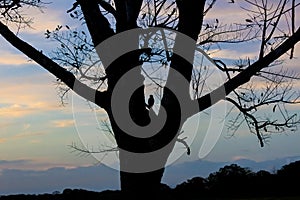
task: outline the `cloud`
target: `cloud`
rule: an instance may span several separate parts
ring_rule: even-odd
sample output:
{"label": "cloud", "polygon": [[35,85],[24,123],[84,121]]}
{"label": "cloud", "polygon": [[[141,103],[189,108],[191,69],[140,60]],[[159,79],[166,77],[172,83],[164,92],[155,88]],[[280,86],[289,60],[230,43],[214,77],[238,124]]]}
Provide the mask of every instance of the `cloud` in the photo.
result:
{"label": "cloud", "polygon": [[[98,165],[70,167],[63,166],[51,167],[46,169],[34,170],[25,167],[29,165],[37,165],[39,164],[32,160],[21,159],[19,160],[0,160],[0,183],[6,183],[1,185],[0,190],[0,195],[21,193],[26,194],[51,193],[54,191],[61,191],[67,188],[74,188],[91,190],[96,191],[100,191],[110,189],[114,190],[120,188],[119,183],[119,172],[104,165]],[[257,161],[246,159],[246,161],[242,155],[232,161],[220,162],[216,162],[205,160],[199,160],[191,162],[187,162],[176,165],[171,165],[167,167],[163,178],[163,182],[171,186],[175,186],[180,183],[196,176],[206,177],[211,173],[218,171],[220,168],[230,164],[235,163],[243,167],[250,167],[252,171],[278,169],[282,166],[296,160],[299,160],[300,156],[288,157],[283,157],[279,159],[270,159],[262,161]],[[40,163],[41,166],[47,163]]]}
{"label": "cloud", "polygon": [[0,64],[2,65],[19,66],[29,64],[29,62],[28,58],[21,54],[15,53],[11,53],[7,51],[0,50],[0,55],[1,53],[0,60]]}
{"label": "cloud", "polygon": [[0,144],[4,143],[8,140],[6,138],[0,138]]}
{"label": "cloud", "polygon": [[75,166],[66,162],[64,164],[63,162],[59,163],[44,161],[39,160],[41,159],[16,159],[12,160],[0,160],[0,170],[5,170],[12,169],[17,170],[40,171],[45,171],[52,168],[57,167],[62,167],[66,169],[73,169],[80,166]]}
{"label": "cloud", "polygon": [[241,155],[237,155],[239,156],[234,156],[232,157],[232,161],[235,161],[244,159],[248,159],[248,157]]}
{"label": "cloud", "polygon": [[[20,102],[26,101],[37,102],[38,98],[49,99],[50,95],[55,94],[55,88],[53,83],[54,79],[48,74],[44,72],[42,73],[37,70],[33,67],[34,68],[30,68],[15,70],[8,70],[3,72],[5,76],[1,77],[0,83],[1,85],[0,95],[1,97],[1,104],[5,103]],[[52,96],[51,100],[55,99]]]}
{"label": "cloud", "polygon": [[[103,165],[98,166],[80,167],[69,169],[62,167],[51,168],[47,170],[43,170],[39,171],[31,170],[3,169],[0,175],[0,182],[6,184],[2,184],[0,190],[0,194],[33,193],[35,194],[40,193],[51,193],[54,191],[61,191],[66,188],[77,188],[98,191],[110,189],[119,189],[119,181],[118,172]],[[22,163],[22,161],[16,161],[16,163]]]}
{"label": "cloud", "polygon": [[[9,135],[5,137],[0,138],[0,144],[3,144],[14,143],[16,139],[17,140],[28,138],[31,138],[27,141],[32,144],[36,144],[41,143],[41,140],[37,139],[37,137],[45,135],[49,133],[48,131],[27,131],[25,132],[21,132],[14,135],[9,136]],[[22,140],[22,144],[24,141],[25,140]]]}
{"label": "cloud", "polygon": [[14,169],[16,166],[20,169],[25,166],[30,165],[33,163],[32,160],[20,159],[16,160],[0,160],[0,178],[1,176],[1,172],[4,170],[10,169]]}
{"label": "cloud", "polygon": [[1,167],[0,169],[4,167],[2,166],[6,166],[6,167],[10,165],[21,165],[31,162],[31,160],[0,160],[0,167]]}
{"label": "cloud", "polygon": [[53,123],[52,124],[55,126],[53,127],[60,128],[70,127],[74,125],[74,120],[55,120],[51,122]]}
{"label": "cloud", "polygon": [[221,5],[225,3],[222,2],[217,2],[215,6],[213,8],[205,17],[206,20],[212,20],[214,21],[217,17],[221,23],[226,24],[230,24],[236,22],[240,22],[247,18],[247,13],[236,5],[231,6],[225,5]]}
{"label": "cloud", "polygon": [[40,136],[46,134],[46,132],[23,132],[25,133],[20,133],[15,135],[13,138],[14,139],[18,139],[27,137],[31,137]]}
{"label": "cloud", "polygon": [[12,104],[8,105],[5,107],[0,108],[0,117],[7,118],[18,118],[34,114],[35,113],[48,111],[57,109],[54,107],[45,102],[35,102],[37,103],[19,104]]}
{"label": "cloud", "polygon": [[0,123],[0,129],[3,130],[3,129],[8,127],[12,125],[12,123],[6,123],[8,122],[4,123]]}
{"label": "cloud", "polygon": [[249,49],[251,49],[251,51],[240,48],[232,49],[223,49],[216,51],[217,50],[212,50],[212,51],[208,53],[210,53],[212,57],[214,57],[226,59],[230,59],[234,60],[235,59],[237,60],[241,58],[242,59],[248,58],[249,57],[250,59],[254,59],[257,57],[258,49],[254,48],[256,47],[250,47],[249,45]]}
{"label": "cloud", "polygon": [[8,117],[15,118],[20,117],[31,114],[34,109],[33,108],[28,106],[29,105],[13,104],[6,107],[0,108],[0,117]]}
{"label": "cloud", "polygon": [[30,140],[29,143],[33,144],[37,144],[41,143],[41,140],[33,139],[35,140]]}
{"label": "cloud", "polygon": [[32,16],[34,16],[33,21],[30,28],[25,29],[24,32],[34,34],[38,34],[43,33],[48,29],[52,30],[51,29],[56,27],[58,25],[64,24],[66,20],[64,19],[69,16],[67,14],[61,11],[59,13],[56,7],[56,10],[53,6],[49,5],[41,10],[34,8],[29,8],[24,11],[24,12],[28,13]]}
{"label": "cloud", "polygon": [[11,118],[18,118],[47,111],[61,110],[60,104],[58,98],[57,93],[51,79],[49,75],[44,73],[34,73],[31,75],[23,75],[23,77],[16,77],[4,78],[0,80],[1,87],[0,94],[1,97],[0,102],[0,117]]}

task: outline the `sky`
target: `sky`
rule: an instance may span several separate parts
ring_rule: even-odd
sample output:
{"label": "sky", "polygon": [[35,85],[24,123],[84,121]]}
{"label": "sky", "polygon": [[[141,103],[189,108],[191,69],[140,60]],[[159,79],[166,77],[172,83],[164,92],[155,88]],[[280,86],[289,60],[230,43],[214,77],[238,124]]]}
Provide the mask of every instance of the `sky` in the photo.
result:
{"label": "sky", "polygon": [[[99,111],[92,110],[87,103],[73,93],[69,94],[67,104],[62,105],[58,93],[55,77],[50,74],[11,46],[0,36],[0,175],[0,193],[40,192],[50,190],[60,190],[65,187],[78,185],[95,188],[98,183],[99,188],[119,188],[118,175],[109,159],[99,162],[104,157],[82,154],[69,147],[73,144],[97,146],[102,139],[101,145],[106,144],[102,141],[111,142],[111,138],[101,136],[95,116]],[[261,148],[255,136],[249,133],[247,127],[242,127],[233,137],[229,137],[224,126],[219,110],[216,108],[189,120],[185,126],[185,132],[192,133],[191,144],[193,156],[187,157],[182,146],[175,146],[179,150],[174,152],[174,162],[182,155],[180,162],[199,160],[218,162],[232,162],[239,159],[250,159],[258,162],[287,157],[300,156],[299,144],[300,140],[300,130],[293,133],[273,135],[266,147]],[[20,31],[19,36],[35,47],[49,53],[56,48],[56,44],[45,39],[44,34],[46,29],[52,29],[59,25],[66,25],[75,26],[75,22],[66,14],[66,10],[72,6],[72,2],[54,0],[42,12],[35,10],[26,10],[34,19],[33,29],[28,28]],[[216,12],[208,16],[212,19],[219,18],[225,22],[240,18],[242,14],[235,5],[230,6],[221,3],[216,6]],[[226,59],[234,55],[237,59],[244,56],[256,56],[255,43],[251,43],[235,49],[224,49],[213,56]],[[201,149],[208,129],[219,138],[210,151],[200,155]],[[284,65],[297,70],[299,60],[291,60]],[[17,180],[22,177],[32,177],[29,181],[9,184],[9,180]],[[30,180],[40,182],[40,188],[30,188]],[[68,180],[60,184],[54,181],[58,177]],[[300,48],[296,47],[296,58],[300,56]],[[224,108],[228,109],[230,105],[220,104],[220,109]],[[101,167],[103,174],[98,174],[97,167]],[[294,111],[298,112],[300,107],[294,106]]]}

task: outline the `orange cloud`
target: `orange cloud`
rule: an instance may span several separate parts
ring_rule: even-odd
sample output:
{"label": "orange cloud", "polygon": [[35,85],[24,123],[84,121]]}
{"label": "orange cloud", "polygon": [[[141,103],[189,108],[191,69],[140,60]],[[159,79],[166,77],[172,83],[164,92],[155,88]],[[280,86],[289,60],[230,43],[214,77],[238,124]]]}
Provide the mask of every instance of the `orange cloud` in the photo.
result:
{"label": "orange cloud", "polygon": [[5,78],[0,80],[1,87],[0,94],[1,97],[0,102],[0,117],[11,118],[22,117],[42,112],[49,111],[61,110],[58,96],[55,88],[51,81],[53,81],[48,74],[39,74],[28,77],[22,77],[18,78],[14,77],[10,78]]}
{"label": "orange cloud", "polygon": [[48,74],[43,74],[37,73],[39,74],[34,74],[30,76],[24,77],[16,76],[7,78],[3,77],[0,81],[1,86],[0,94],[1,98],[0,103],[5,103],[34,102],[41,101],[41,99],[46,100],[52,100],[57,99],[57,96],[53,82],[54,79]]}
{"label": "orange cloud", "polygon": [[252,52],[247,52],[239,51],[237,48],[236,50],[230,49],[223,49],[219,51],[212,50],[211,52],[207,52],[213,57],[225,58],[230,59],[249,58],[253,59],[257,57],[258,49],[256,49],[254,48]]}
{"label": "orange cloud", "polygon": [[30,143],[33,144],[37,144],[41,143],[41,140],[38,140],[34,139],[36,140],[31,140]]}
{"label": "orange cloud", "polygon": [[28,107],[24,105],[16,104],[14,104],[7,107],[1,108],[0,109],[0,117],[6,117],[4,118],[11,117],[15,118],[17,117],[21,117],[30,114],[32,112],[31,108]]}
{"label": "orange cloud", "polygon": [[9,118],[17,118],[27,116],[35,113],[47,111],[51,110],[55,110],[55,107],[50,106],[48,103],[44,102],[36,102],[38,103],[19,104],[11,104],[5,107],[0,108],[0,117]]}
{"label": "orange cloud", "polygon": [[18,139],[22,138],[31,137],[40,136],[46,134],[46,132],[23,132],[25,133],[20,133],[14,136],[13,139]]}
{"label": "orange cloud", "polygon": [[60,128],[70,127],[74,125],[74,120],[54,120],[56,121],[52,121],[52,124],[55,126],[53,127]]}
{"label": "orange cloud", "polygon": [[9,66],[22,65],[28,64],[30,63],[28,58],[21,54],[11,53],[0,51],[1,53],[0,60],[0,64],[3,65],[11,65]]}
{"label": "orange cloud", "polygon": [[8,140],[6,138],[0,138],[0,144],[4,143]]}
{"label": "orange cloud", "polygon": [[66,18],[66,12],[59,12],[56,10],[48,6],[47,8],[44,8],[42,12],[39,10],[34,8],[30,8],[26,9],[25,13],[30,13],[30,16],[34,16],[33,23],[31,24],[31,28],[28,28],[24,30],[24,32],[36,34],[39,33],[37,34],[43,33],[48,29],[50,30],[54,28],[58,25],[63,25]]}
{"label": "orange cloud", "polygon": [[0,127],[1,130],[10,126],[12,124],[10,123],[2,123],[1,122]]}
{"label": "orange cloud", "polygon": [[233,156],[232,159],[232,161],[236,161],[244,159],[250,159],[248,157],[241,155],[236,155],[238,156]]}

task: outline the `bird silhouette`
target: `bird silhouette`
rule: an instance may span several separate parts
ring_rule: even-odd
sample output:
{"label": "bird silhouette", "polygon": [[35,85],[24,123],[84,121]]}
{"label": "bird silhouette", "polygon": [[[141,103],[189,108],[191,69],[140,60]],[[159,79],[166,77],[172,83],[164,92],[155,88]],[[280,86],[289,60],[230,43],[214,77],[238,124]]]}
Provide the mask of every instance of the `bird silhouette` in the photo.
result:
{"label": "bird silhouette", "polygon": [[154,104],[155,100],[154,102],[154,98],[153,95],[150,95],[148,99],[147,109],[148,108],[150,110]]}

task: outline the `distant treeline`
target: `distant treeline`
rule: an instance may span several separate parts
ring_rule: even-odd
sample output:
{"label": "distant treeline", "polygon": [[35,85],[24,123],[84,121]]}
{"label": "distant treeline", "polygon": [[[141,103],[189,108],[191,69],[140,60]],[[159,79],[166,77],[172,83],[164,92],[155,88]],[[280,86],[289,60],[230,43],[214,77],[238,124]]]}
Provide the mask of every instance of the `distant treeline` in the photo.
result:
{"label": "distant treeline", "polygon": [[175,196],[185,197],[184,199],[206,197],[221,197],[225,198],[244,197],[252,198],[259,197],[269,197],[292,196],[300,196],[300,190],[299,186],[300,176],[300,161],[296,161],[285,166],[273,173],[263,170],[256,172],[251,171],[249,168],[243,168],[235,164],[229,165],[219,169],[219,171],[212,173],[206,178],[199,177],[195,177],[180,184],[175,187],[172,192],[176,194]]}
{"label": "distant treeline", "polygon": [[[272,173],[263,170],[256,172],[251,171],[250,169],[241,167],[235,164],[229,165],[219,169],[219,171],[212,173],[206,178],[200,177],[195,177],[177,185],[175,188],[170,188],[168,185],[162,184],[160,195],[161,199],[189,199],[218,199],[249,198],[272,197],[299,196],[300,197],[299,183],[300,177],[300,161],[297,161],[284,166],[279,170]],[[99,192],[73,189],[66,189],[61,193],[57,191],[50,194],[28,195],[15,195],[1,196],[0,200],[28,200],[50,200],[97,199],[102,200],[123,199],[123,194],[119,191],[108,191],[110,190]]]}

